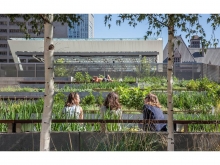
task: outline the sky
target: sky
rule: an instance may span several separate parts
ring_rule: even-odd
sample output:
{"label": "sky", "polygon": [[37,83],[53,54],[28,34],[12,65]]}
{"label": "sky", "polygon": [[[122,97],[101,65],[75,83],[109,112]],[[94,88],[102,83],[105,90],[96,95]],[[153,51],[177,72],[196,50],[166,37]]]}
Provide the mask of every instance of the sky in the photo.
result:
{"label": "sky", "polygon": [[[94,25],[95,23],[94,30],[94,38],[143,38],[146,33],[148,26],[147,22],[139,23],[135,28],[131,26],[130,26],[126,23],[121,24],[121,26],[116,25],[116,20],[118,15],[116,14],[113,15],[111,23],[111,27],[109,30],[109,27],[104,25],[104,18],[105,14],[95,14],[94,17]],[[212,29],[210,28],[210,24],[207,24],[207,18],[210,16],[207,14],[202,14],[202,16],[200,20],[200,22],[205,30],[207,39],[208,41],[211,37],[212,33]],[[163,47],[165,47],[167,43],[168,39],[167,28],[164,28],[159,36],[152,36],[154,39],[154,37],[158,38],[162,38],[163,42]],[[188,39],[184,38],[186,34],[182,32],[178,29],[176,35],[181,35],[187,45],[189,45]],[[220,32],[219,27],[215,32],[216,38],[220,39]],[[218,47],[220,47],[220,44],[218,44]]]}
{"label": "sky", "polygon": [[[1,9],[0,13],[32,13],[30,14],[37,13],[64,13],[62,14],[78,13],[83,14],[90,13],[94,14],[95,18],[94,37],[97,38],[143,38],[147,30],[148,26],[146,22],[140,23],[134,28],[125,23],[118,27],[115,22],[117,13],[150,13],[154,14],[157,13],[164,14],[170,13],[181,14],[185,13],[198,14],[204,14],[200,21],[206,31],[207,41],[211,38],[212,31],[209,24],[206,23],[207,16],[211,13],[220,13],[219,0],[210,0],[205,3],[201,3],[201,0],[186,0],[182,1],[166,0],[167,1],[161,0],[136,0],[138,1],[130,0],[119,0],[115,1],[103,0],[67,0],[63,1],[49,0],[38,0],[37,3],[32,3],[35,1],[25,0],[8,0],[4,2],[4,7]],[[110,29],[104,25],[104,18],[105,14],[113,14],[113,18]],[[163,39],[163,47],[165,47],[168,39],[167,30],[165,27],[159,37]],[[188,44],[188,39],[185,39],[185,34],[179,31],[177,31],[176,35],[181,35],[187,46]],[[216,38],[220,39],[220,32],[219,28],[215,33],[216,34]],[[217,45],[220,47],[220,44]]]}

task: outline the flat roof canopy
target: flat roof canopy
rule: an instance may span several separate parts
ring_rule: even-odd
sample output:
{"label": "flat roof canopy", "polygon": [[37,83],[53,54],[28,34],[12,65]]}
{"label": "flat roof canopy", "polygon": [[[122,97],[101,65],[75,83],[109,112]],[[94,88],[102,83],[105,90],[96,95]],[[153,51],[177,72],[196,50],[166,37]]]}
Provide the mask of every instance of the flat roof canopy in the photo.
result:
{"label": "flat roof canopy", "polygon": [[[54,38],[53,41],[54,47],[55,45],[54,54],[56,56],[79,56],[83,57],[96,56],[136,56],[140,55],[145,56],[156,56],[159,63],[163,61],[163,41],[160,39],[147,40],[135,38],[133,39],[58,39]],[[31,55],[37,55],[42,56],[44,51],[44,38],[29,39],[27,40],[23,38],[11,38],[8,42],[10,47],[13,58],[15,63],[20,63],[20,59],[21,55],[25,58]]]}
{"label": "flat roof canopy", "polygon": [[[155,51],[152,52],[148,51],[139,51],[135,52],[54,52],[54,55],[57,56],[79,56],[83,57],[92,56],[136,56],[143,55],[141,56],[147,55],[145,56],[150,55],[155,55],[155,56],[159,54],[159,52]],[[16,55],[21,56],[29,56],[34,54],[35,55],[43,56],[43,52],[30,52],[24,51],[26,52],[18,51],[17,50]]]}

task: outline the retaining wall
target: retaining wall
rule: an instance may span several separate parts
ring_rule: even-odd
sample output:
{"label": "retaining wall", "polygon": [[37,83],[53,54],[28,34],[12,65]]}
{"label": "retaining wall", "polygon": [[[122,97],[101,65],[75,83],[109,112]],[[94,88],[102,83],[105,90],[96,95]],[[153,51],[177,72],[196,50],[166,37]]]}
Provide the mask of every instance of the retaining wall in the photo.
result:
{"label": "retaining wall", "polygon": [[[167,133],[141,132],[123,133],[125,132],[111,132],[107,133],[93,132],[51,132],[51,139],[50,150],[53,151],[98,151],[111,150],[122,150],[127,147],[121,145],[126,141],[128,145],[127,150],[135,150],[135,146],[141,146],[145,145],[146,150],[166,151],[167,149],[166,138],[167,140]],[[174,133],[175,147],[175,151],[212,151],[217,149],[220,150],[219,146],[220,142],[220,133]],[[0,133],[0,151],[39,151],[40,139],[40,132],[34,133]]]}

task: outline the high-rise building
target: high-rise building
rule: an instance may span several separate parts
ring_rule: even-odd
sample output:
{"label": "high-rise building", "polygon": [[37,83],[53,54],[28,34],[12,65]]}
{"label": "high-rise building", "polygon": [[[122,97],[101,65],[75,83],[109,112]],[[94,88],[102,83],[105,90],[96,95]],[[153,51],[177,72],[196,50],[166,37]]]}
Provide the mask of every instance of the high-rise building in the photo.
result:
{"label": "high-rise building", "polygon": [[75,22],[74,27],[75,28],[72,28],[68,27],[68,38],[84,38],[82,39],[89,38],[93,38],[94,36],[94,15],[92,14],[79,14],[83,21],[82,20],[78,26]]}
{"label": "high-rise building", "polygon": [[[4,14],[0,14],[0,63],[12,63],[14,62],[7,40],[11,38],[24,38],[25,34],[21,31],[19,27],[16,23],[20,22],[24,22],[23,18],[16,18],[15,24],[11,22],[9,18]],[[62,25],[62,24],[58,22],[54,22],[54,38],[93,38],[94,34],[94,18],[93,14],[81,14],[82,16],[82,23],[78,26],[76,26],[77,32],[76,30],[75,36],[70,37],[69,28],[67,24]],[[39,36],[38,36],[34,34],[31,27],[32,26],[28,21],[27,24],[27,28],[31,38],[42,38],[44,37],[44,33],[43,30]],[[27,62],[27,63],[35,59],[21,59],[22,64]]]}

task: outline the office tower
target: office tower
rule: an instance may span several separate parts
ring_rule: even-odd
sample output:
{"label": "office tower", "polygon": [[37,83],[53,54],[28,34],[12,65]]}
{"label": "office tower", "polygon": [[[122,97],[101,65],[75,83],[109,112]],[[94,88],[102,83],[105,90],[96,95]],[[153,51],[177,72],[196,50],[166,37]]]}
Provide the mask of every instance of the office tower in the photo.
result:
{"label": "office tower", "polygon": [[[19,27],[16,23],[12,23],[9,19],[5,14],[0,14],[0,63],[13,63],[14,61],[11,54],[10,48],[8,44],[7,40],[11,38],[24,38],[25,34],[21,31]],[[70,37],[68,29],[69,29],[68,25],[66,24],[62,25],[61,23],[57,22],[53,22],[54,28],[54,38],[93,38],[94,34],[94,28],[93,30],[94,24],[94,18],[93,14],[81,14],[83,20],[80,26],[77,26],[76,37]],[[27,23],[27,28],[31,38],[43,38],[44,36],[43,29],[39,36],[35,35],[32,30],[31,26],[32,26],[28,21]],[[21,62],[24,63],[33,61],[33,57],[29,59],[21,59]],[[16,18],[16,22],[24,22],[23,18]]]}
{"label": "office tower", "polygon": [[94,15],[92,14],[79,14],[82,20],[78,26],[75,22],[74,27],[74,28],[67,27],[68,29],[68,38],[84,38],[82,39],[89,38],[93,38],[94,36]]}

